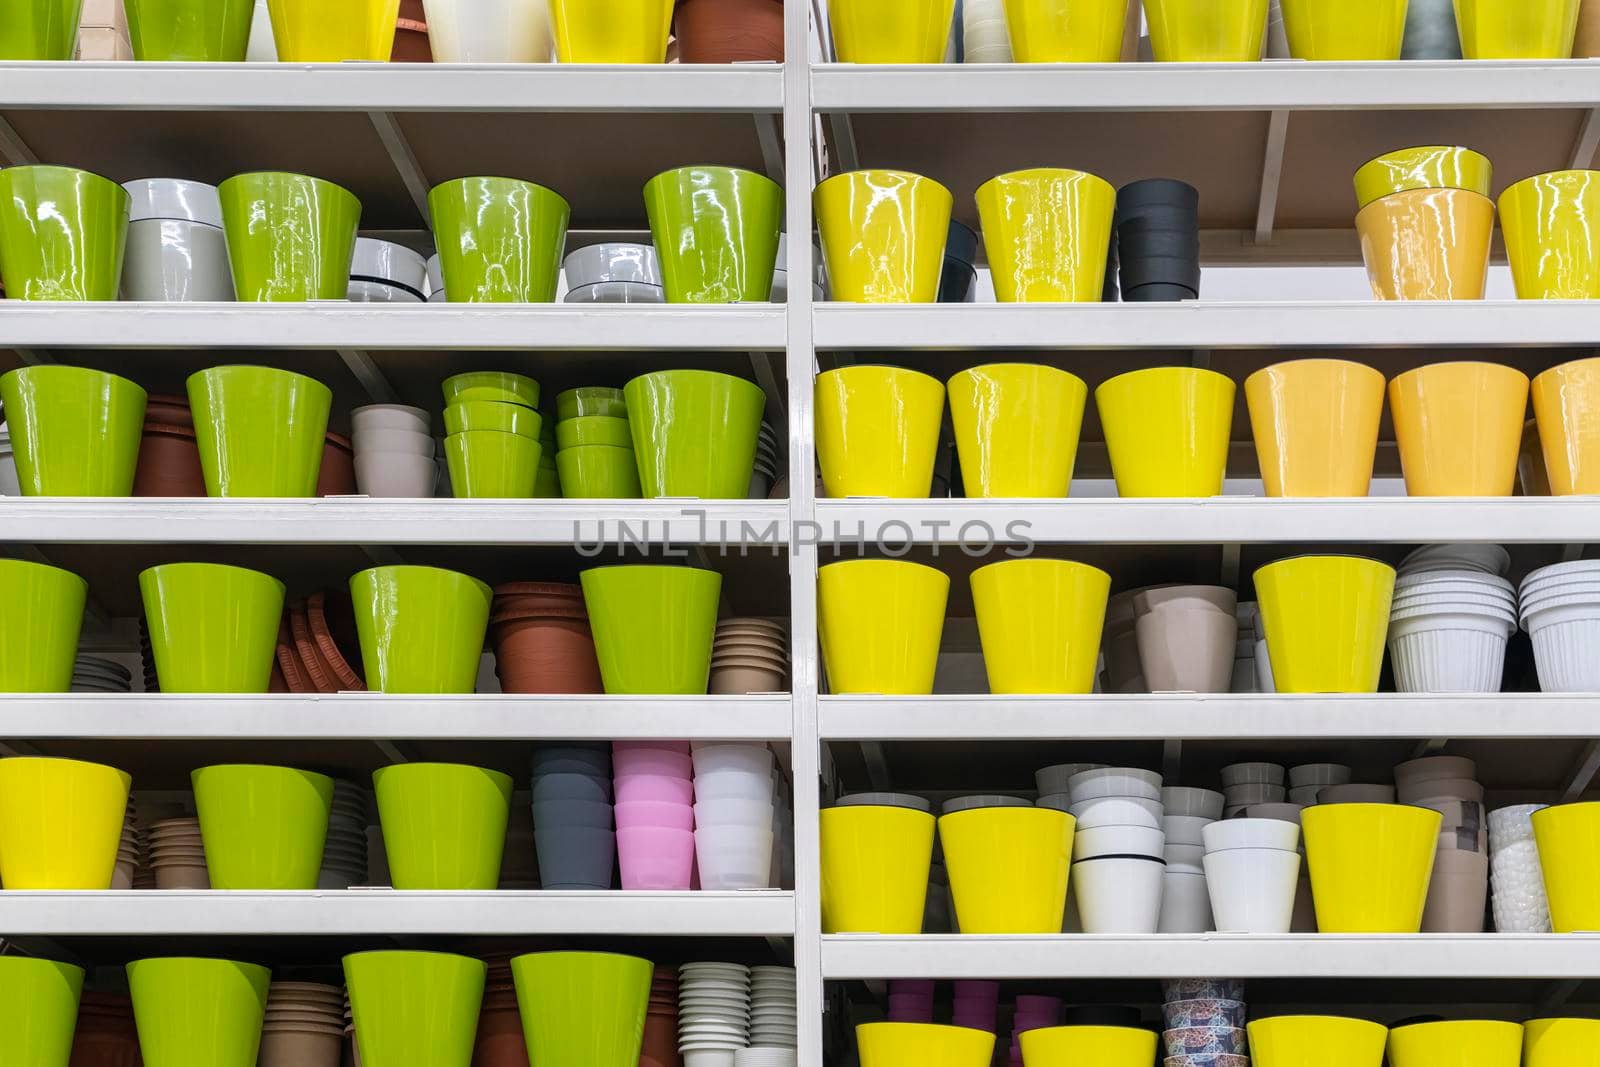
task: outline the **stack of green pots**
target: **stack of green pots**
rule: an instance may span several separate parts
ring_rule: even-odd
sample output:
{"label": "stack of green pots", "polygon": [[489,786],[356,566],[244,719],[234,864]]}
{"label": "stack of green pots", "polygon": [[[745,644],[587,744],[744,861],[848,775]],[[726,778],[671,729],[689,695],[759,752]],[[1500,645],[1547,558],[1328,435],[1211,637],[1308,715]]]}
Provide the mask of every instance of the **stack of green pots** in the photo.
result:
{"label": "stack of green pots", "polygon": [[455,498],[526,499],[536,497],[543,446],[541,441],[543,420],[538,410],[540,386],[534,379],[510,372],[486,371],[455,375],[443,382],[446,457]]}
{"label": "stack of green pots", "polygon": [[560,498],[563,494],[559,478],[556,457],[557,450],[556,421],[547,415],[542,420],[540,437],[541,451],[538,471],[536,477],[534,496],[538,498]]}
{"label": "stack of green pots", "polygon": [[590,386],[566,390],[557,397],[558,420],[555,429],[558,450],[556,459],[563,495],[574,498],[609,499],[637,499],[642,495],[627,407],[622,389],[599,386]]}

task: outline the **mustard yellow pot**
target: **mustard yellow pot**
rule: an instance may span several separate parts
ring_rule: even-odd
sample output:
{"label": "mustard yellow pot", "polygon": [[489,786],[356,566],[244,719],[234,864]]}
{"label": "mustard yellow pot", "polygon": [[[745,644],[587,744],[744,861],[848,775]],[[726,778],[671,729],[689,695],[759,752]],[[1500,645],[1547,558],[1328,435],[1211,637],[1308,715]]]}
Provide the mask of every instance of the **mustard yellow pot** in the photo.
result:
{"label": "mustard yellow pot", "polygon": [[924,303],[936,301],[953,199],[948,189],[930,179],[905,172],[866,170],[846,173],[827,179],[815,188],[814,200],[832,300],[862,303]]}
{"label": "mustard yellow pot", "polygon": [[1153,56],[1156,62],[1251,62],[1260,60],[1268,10],[1268,0],[1142,0],[1149,31]]}
{"label": "mustard yellow pot", "polygon": [[820,812],[821,888],[822,930],[827,933],[921,934],[936,823],[932,814],[909,808],[864,805],[827,808]]}
{"label": "mustard yellow pot", "polygon": [[1362,364],[1335,359],[1305,359],[1276,364],[1256,372],[1245,380],[1245,394],[1266,494],[1271,497],[1366,497],[1372,476],[1385,391],[1383,374]]}
{"label": "mustard yellow pot", "polygon": [[1590,358],[1560,365],[1544,372],[1533,379],[1531,391],[1541,457],[1549,495],[1600,495],[1600,358]]}
{"label": "mustard yellow pot", "polygon": [[1284,25],[1291,56],[1296,59],[1316,61],[1392,61],[1400,58],[1408,5],[1407,0],[1281,0]]}
{"label": "mustard yellow pot", "polygon": [[1100,569],[1073,561],[1032,558],[1005,560],[976,569],[970,579],[982,650],[992,694],[1084,694],[1092,691],[1111,577]]}
{"label": "mustard yellow pot", "polygon": [[1317,804],[1302,811],[1302,826],[1319,931],[1323,933],[1417,934],[1420,929],[1442,819],[1439,812],[1409,804]]}
{"label": "mustard yellow pot", "polygon": [[1453,0],[1463,59],[1566,59],[1573,55],[1581,0]]}
{"label": "mustard yellow pot", "polygon": [[1600,171],[1570,170],[1537,175],[1513,184],[1502,193],[1499,202],[1502,233],[1519,299],[1600,299]]}
{"label": "mustard yellow pot", "polygon": [[948,381],[948,394],[966,496],[980,498],[1060,498],[1068,496],[1087,396],[1087,384],[1072,374],[1048,366],[1028,364],[991,364],[960,372]]}
{"label": "mustard yellow pot", "polygon": [[902,560],[857,558],[820,567],[818,577],[820,642],[830,690],[835,694],[860,693],[915,695],[931,693],[949,592],[949,577],[935,568]]}
{"label": "mustard yellow pot", "polygon": [[1383,1025],[1366,1020],[1332,1016],[1300,1015],[1275,1017],[1251,1021],[1247,1027],[1252,1067],[1381,1067],[1388,1030]]}
{"label": "mustard yellow pot", "polygon": [[1390,407],[1408,496],[1510,496],[1514,486],[1520,442],[1527,407],[1528,379],[1521,371],[1498,364],[1466,361],[1427,365],[1397,376],[1389,384]]}
{"label": "mustard yellow pot", "polygon": [[1465,147],[1432,145],[1401,149],[1375,158],[1362,165],[1354,174],[1354,185],[1359,209],[1385,196],[1414,189],[1457,189],[1473,192],[1485,197],[1490,195],[1492,180],[1492,165],[1486,156]]}
{"label": "mustard yellow pot", "polygon": [[1351,556],[1299,556],[1271,563],[1254,571],[1254,582],[1276,690],[1281,693],[1371,693],[1377,690],[1386,639],[1395,578],[1395,569],[1377,561]]}
{"label": "mustard yellow pot", "polygon": [[1042,168],[1000,175],[981,185],[975,193],[986,252],[998,302],[1088,302],[1101,300],[1116,198],[1115,188],[1101,178],[1080,171]]}
{"label": "mustard yellow pot", "polygon": [[837,59],[841,62],[871,64],[940,64],[945,58],[956,0],[829,0],[828,13]]}
{"label": "mustard yellow pot", "polygon": [[1539,427],[1536,419],[1530,419],[1525,422],[1518,459],[1518,484],[1523,496],[1553,496],[1543,453]]}
{"label": "mustard yellow pot", "polygon": [[660,64],[665,63],[674,4],[671,0],[549,0],[551,21],[558,62],[565,63],[634,64]]}
{"label": "mustard yellow pot", "polygon": [[814,392],[818,457],[826,495],[832,498],[857,497],[926,498],[930,493],[945,394],[943,384],[926,374],[894,367],[865,365],[838,369],[817,375]]}
{"label": "mustard yellow pot", "polygon": [[1075,819],[1063,811],[1032,807],[991,807],[965,810],[939,817],[939,830],[959,927],[963,934],[1059,934],[1064,913]]}
{"label": "mustard yellow pot", "polygon": [[1003,0],[1014,62],[1022,63],[1111,63],[1120,61],[1129,0]]}
{"label": "mustard yellow pot", "polygon": [[1389,1067],[1520,1067],[1524,1035],[1522,1024],[1488,1020],[1464,1020],[1420,1023],[1390,1029],[1388,1044]]}
{"label": "mustard yellow pot", "polygon": [[1107,380],[1096,389],[1095,396],[1120,497],[1210,497],[1221,493],[1229,443],[1236,386],[1228,377],[1208,370],[1180,367],[1162,367],[1130,372]]}
{"label": "mustard yellow pot", "polygon": [[1357,213],[1356,224],[1363,256],[1375,298],[1382,300],[1463,300],[1484,298],[1494,214],[1494,203],[1484,195],[1458,189],[1412,189],[1375,199]]}
{"label": "mustard yellow pot", "polygon": [[1600,1067],[1600,1019],[1578,1018],[1545,1018],[1526,1021],[1524,1025],[1522,1067]]}
{"label": "mustard yellow pot", "polygon": [[1532,822],[1554,933],[1600,932],[1600,802],[1553,805],[1533,813]]}
{"label": "mustard yellow pot", "polygon": [[1157,1038],[1155,1031],[1132,1027],[1076,1025],[1041,1028],[1022,1032],[1020,1039],[1024,1067],[1080,1067],[1087,1064],[1096,1067],[1149,1067],[1155,1061]]}
{"label": "mustard yellow pot", "polygon": [[325,0],[267,0],[278,59],[283,62],[331,62],[354,61],[388,62],[392,51],[400,0],[341,0],[333,4]]}
{"label": "mustard yellow pot", "polygon": [[973,1028],[930,1024],[884,1022],[857,1025],[856,1036],[861,1067],[988,1067],[992,1059],[995,1040],[994,1034]]}

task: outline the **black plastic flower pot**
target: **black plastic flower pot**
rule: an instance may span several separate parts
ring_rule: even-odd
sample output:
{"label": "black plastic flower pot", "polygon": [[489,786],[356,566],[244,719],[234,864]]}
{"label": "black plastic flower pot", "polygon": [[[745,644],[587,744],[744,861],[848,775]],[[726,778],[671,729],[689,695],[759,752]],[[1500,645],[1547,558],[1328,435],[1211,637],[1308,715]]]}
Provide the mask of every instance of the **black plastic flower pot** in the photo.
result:
{"label": "black plastic flower pot", "polygon": [[1130,258],[1126,249],[1120,249],[1119,285],[1124,291],[1150,284],[1176,284],[1198,291],[1200,279],[1200,265],[1197,257],[1153,257]]}
{"label": "black plastic flower pot", "polygon": [[1198,292],[1185,286],[1157,283],[1123,290],[1121,295],[1124,302],[1175,302],[1198,299]]}

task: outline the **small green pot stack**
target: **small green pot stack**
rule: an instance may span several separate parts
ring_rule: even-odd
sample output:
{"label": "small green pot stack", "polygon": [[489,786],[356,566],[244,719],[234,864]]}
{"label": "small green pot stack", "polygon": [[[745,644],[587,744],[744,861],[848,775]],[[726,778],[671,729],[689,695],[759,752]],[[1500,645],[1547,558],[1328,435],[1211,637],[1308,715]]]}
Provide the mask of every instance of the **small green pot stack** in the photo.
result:
{"label": "small green pot stack", "polygon": [[599,386],[586,386],[567,390],[557,396],[558,421],[555,428],[558,449],[556,460],[563,495],[573,498],[602,499],[638,499],[642,494],[626,403],[622,389]]}
{"label": "small green pot stack", "polygon": [[534,492],[535,498],[552,499],[559,498],[564,495],[558,472],[557,459],[558,444],[556,434],[556,420],[546,415],[542,421],[540,435],[541,451]]}
{"label": "small green pot stack", "polygon": [[484,371],[455,375],[441,384],[445,401],[444,421],[447,434],[444,442],[453,495],[457,498],[526,499],[536,495],[543,445],[541,439],[543,420],[538,410],[540,386],[533,378],[508,372]]}

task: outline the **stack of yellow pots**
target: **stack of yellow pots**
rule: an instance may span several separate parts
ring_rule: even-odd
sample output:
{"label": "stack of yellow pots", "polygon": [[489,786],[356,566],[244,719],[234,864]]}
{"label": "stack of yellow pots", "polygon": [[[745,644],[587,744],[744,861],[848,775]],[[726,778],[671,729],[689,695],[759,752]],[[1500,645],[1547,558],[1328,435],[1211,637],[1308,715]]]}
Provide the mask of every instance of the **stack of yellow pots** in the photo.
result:
{"label": "stack of yellow pots", "polygon": [[1484,296],[1495,207],[1489,196],[1493,168],[1486,157],[1465,147],[1423,146],[1396,151],[1369,161],[1356,172],[1354,181],[1359,210],[1355,220],[1374,297],[1383,300],[1453,300],[1480,299]]}

